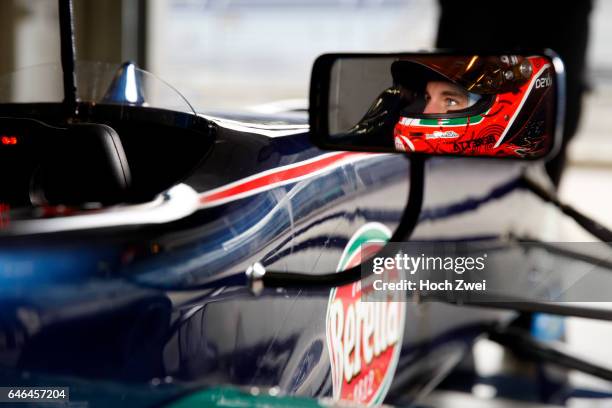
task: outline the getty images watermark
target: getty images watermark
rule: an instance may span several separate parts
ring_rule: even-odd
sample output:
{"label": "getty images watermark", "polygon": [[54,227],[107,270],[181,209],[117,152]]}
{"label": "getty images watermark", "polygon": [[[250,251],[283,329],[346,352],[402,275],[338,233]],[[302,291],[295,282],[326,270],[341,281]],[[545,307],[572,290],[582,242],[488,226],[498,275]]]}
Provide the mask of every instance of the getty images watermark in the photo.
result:
{"label": "getty images watermark", "polygon": [[[372,260],[372,271],[379,279],[375,277],[372,283],[373,289],[379,291],[395,290],[412,291],[486,291],[486,279],[471,282],[460,278],[465,272],[480,271],[485,271],[486,253],[476,257],[469,256],[465,257],[459,256],[428,256],[423,253],[418,256],[413,256],[405,254],[397,254],[393,257],[379,257],[375,256]],[[385,271],[397,270],[400,276],[410,276],[410,279],[400,279],[396,281],[386,281]],[[440,279],[429,278],[429,272],[451,272],[457,277]]]}
{"label": "getty images watermark", "polygon": [[591,242],[586,243],[532,242],[489,239],[469,241],[449,242],[394,242],[387,244],[383,250],[372,256],[361,264],[362,275],[361,292],[363,301],[387,301],[392,298],[417,301],[490,302],[612,302],[612,244]]}

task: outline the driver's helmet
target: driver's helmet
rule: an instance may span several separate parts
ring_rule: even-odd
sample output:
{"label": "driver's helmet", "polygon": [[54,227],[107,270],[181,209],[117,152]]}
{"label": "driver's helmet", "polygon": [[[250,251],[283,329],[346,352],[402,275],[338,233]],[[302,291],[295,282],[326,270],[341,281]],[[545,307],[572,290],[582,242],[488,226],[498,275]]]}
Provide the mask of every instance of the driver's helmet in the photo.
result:
{"label": "driver's helmet", "polygon": [[455,56],[425,55],[393,62],[391,69],[394,83],[401,91],[404,102],[398,122],[394,128],[394,141],[396,150],[427,153],[494,156],[498,154],[521,157],[540,156],[551,149],[552,137],[544,137],[546,132],[554,132],[553,121],[547,115],[555,115],[555,72],[549,59],[540,56],[524,57],[511,55],[505,56]]}

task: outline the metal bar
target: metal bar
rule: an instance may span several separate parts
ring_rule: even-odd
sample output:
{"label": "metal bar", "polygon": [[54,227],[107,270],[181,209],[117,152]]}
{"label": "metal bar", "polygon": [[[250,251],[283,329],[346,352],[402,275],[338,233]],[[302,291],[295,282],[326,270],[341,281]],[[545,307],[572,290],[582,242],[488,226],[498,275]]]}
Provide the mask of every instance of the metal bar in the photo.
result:
{"label": "metal bar", "polygon": [[75,68],[75,46],[73,16],[73,7],[72,0],[58,0],[60,30],[61,52],[61,59],[63,75],[63,80],[64,98],[63,102],[66,107],[68,114],[72,115],[76,113],[77,101],[77,94]]}

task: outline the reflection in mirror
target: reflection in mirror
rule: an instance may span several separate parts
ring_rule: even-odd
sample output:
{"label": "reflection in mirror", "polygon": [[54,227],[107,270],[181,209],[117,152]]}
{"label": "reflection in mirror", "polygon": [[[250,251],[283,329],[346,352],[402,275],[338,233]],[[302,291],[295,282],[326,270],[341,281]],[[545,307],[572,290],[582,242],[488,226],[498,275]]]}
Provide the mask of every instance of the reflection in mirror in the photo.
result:
{"label": "reflection in mirror", "polygon": [[347,148],[380,151],[401,151],[443,155],[492,156],[506,156],[532,159],[545,156],[553,149],[557,106],[557,90],[555,66],[551,58],[538,55],[523,56],[517,55],[484,56],[472,55],[415,54],[397,56],[339,56],[330,65],[327,113],[328,138],[325,142],[326,147]]}
{"label": "reflection in mirror", "polygon": [[448,113],[454,111],[466,109],[471,106],[480,99],[480,95],[467,92],[461,87],[449,81],[429,81],[426,86],[423,97],[425,106],[422,112],[426,114],[441,113]]}

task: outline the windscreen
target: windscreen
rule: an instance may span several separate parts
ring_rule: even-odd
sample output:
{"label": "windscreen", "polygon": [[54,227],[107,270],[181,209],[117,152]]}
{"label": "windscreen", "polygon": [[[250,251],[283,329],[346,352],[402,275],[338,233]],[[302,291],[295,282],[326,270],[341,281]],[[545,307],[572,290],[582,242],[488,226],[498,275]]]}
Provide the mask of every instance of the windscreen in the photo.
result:
{"label": "windscreen", "polygon": [[[80,102],[95,104],[114,104],[158,108],[181,112],[196,113],[180,92],[156,76],[129,63],[121,65],[108,63],[80,61],[76,63],[77,97]],[[64,97],[61,65],[57,64],[44,64],[20,69],[14,72],[0,76],[0,103],[60,103]]]}

